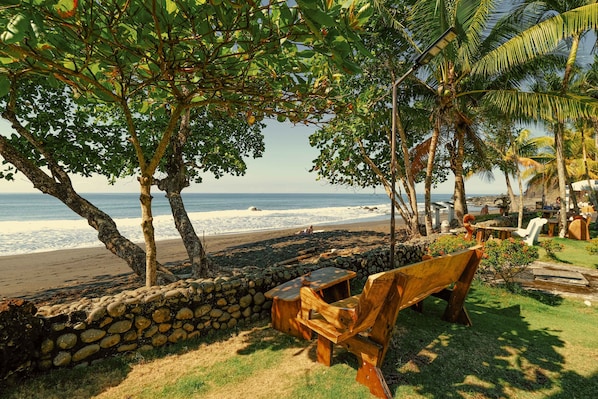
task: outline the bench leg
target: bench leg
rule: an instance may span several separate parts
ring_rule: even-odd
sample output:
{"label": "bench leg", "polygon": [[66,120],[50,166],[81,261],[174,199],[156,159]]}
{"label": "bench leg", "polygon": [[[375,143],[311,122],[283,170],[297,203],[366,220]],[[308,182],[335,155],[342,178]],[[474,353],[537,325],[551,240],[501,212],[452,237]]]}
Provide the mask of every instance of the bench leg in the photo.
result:
{"label": "bench leg", "polygon": [[468,326],[472,326],[471,320],[465,308],[463,307],[457,312],[453,311],[448,305],[444,313],[443,320],[450,322],[462,324]]}
{"label": "bench leg", "polygon": [[371,393],[377,397],[385,399],[392,399],[393,397],[380,369],[369,362],[361,360],[361,364],[357,372],[356,381],[363,385],[368,387]]}
{"label": "bench leg", "polygon": [[318,334],[317,347],[317,361],[320,363],[330,367],[332,363],[333,347],[333,342],[322,336]]}
{"label": "bench leg", "polygon": [[447,301],[448,303],[443,316],[443,320],[455,323],[456,322],[469,326],[473,325],[464,307],[465,299],[470,288],[474,276],[482,254],[476,251],[468,263],[459,279],[456,283]]}

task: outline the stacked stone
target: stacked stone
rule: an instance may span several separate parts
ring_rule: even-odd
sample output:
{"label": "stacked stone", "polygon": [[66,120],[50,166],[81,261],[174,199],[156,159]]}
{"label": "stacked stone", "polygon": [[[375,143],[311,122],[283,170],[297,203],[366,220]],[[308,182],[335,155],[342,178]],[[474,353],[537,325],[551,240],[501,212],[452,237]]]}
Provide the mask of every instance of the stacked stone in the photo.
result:
{"label": "stacked stone", "polygon": [[[343,268],[357,272],[357,281],[366,279],[368,275],[389,269],[388,261],[389,255],[387,248],[349,256],[324,259],[315,264],[301,264],[270,267],[229,278],[181,280],[166,286],[145,287],[95,299],[84,298],[74,303],[40,307],[35,316],[31,315],[25,325],[16,317],[4,315],[13,322],[1,328],[6,334],[5,341],[17,346],[24,339],[20,332],[32,325],[38,325],[37,331],[41,331],[36,339],[27,338],[24,343],[34,346],[20,362],[33,365],[42,370],[53,368],[88,364],[94,360],[127,352],[148,350],[171,343],[203,336],[218,330],[233,329],[261,319],[270,318],[271,301],[266,300],[264,293],[276,286],[311,271],[328,266]],[[426,252],[428,242],[422,240],[396,245],[396,261],[402,265],[418,262]]]}
{"label": "stacked stone", "polygon": [[[168,286],[136,289],[110,297],[103,297],[92,301],[93,307],[88,311],[76,310],[48,317],[45,321],[46,336],[41,345],[39,368],[44,369],[88,363],[96,359],[136,350],[146,350],[187,339],[191,339],[216,330],[232,329],[239,325],[266,317],[272,304],[263,295],[264,289],[256,287],[256,280],[228,279],[221,278],[216,280],[183,280]],[[54,308],[40,308],[39,314],[57,310]],[[70,304],[68,309],[79,309],[79,305]]]}

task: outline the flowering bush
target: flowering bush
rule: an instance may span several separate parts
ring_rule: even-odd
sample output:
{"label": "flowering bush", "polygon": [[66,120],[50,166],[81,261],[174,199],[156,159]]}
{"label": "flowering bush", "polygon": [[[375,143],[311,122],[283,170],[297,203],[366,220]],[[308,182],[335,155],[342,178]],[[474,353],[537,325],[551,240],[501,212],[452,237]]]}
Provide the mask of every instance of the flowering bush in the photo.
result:
{"label": "flowering bush", "polygon": [[538,248],[533,246],[529,246],[521,240],[510,239],[502,240],[490,240],[485,243],[484,251],[485,255],[480,264],[480,276],[486,280],[493,280],[497,278],[501,278],[509,289],[515,288],[515,277],[526,269],[528,265],[538,258]]}
{"label": "flowering bush", "polygon": [[430,244],[428,248],[428,255],[435,257],[436,256],[440,256],[466,249],[473,246],[477,244],[475,240],[466,240],[464,234],[457,235],[443,235]]}

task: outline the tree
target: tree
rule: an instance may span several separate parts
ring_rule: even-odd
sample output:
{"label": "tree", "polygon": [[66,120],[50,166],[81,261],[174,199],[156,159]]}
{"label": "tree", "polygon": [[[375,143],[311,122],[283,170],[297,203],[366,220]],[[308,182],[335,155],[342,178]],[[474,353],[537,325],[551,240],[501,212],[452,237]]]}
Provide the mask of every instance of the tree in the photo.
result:
{"label": "tree", "polygon": [[[4,159],[3,164],[9,163],[4,170],[0,172],[0,178],[13,179],[15,173],[21,171],[32,183],[35,188],[60,200],[78,215],[86,219],[91,227],[97,230],[99,240],[113,253],[123,259],[136,274],[144,275],[146,253],[137,245],[121,235],[112,218],[77,193],[74,189],[69,174],[76,173],[86,176],[103,171],[110,161],[119,158],[111,143],[119,138],[119,130],[113,126],[108,126],[89,116],[86,108],[79,107],[71,101],[70,90],[63,85],[55,89],[46,86],[42,79],[23,79],[15,74],[11,80],[10,90],[7,96],[0,97],[3,118],[10,122],[16,133],[10,137],[0,136],[0,154]],[[161,281],[174,281],[172,273],[158,264],[158,274]],[[95,139],[93,146],[81,138],[75,143],[71,138],[77,134]]]}
{"label": "tree", "polygon": [[[538,100],[575,112],[569,112],[569,116],[587,115],[596,102],[586,98],[572,97],[565,93],[538,97],[522,95],[522,77],[532,72],[531,68],[539,57],[546,58],[561,40],[598,24],[598,13],[595,5],[583,7],[565,14],[565,20],[552,18],[534,26],[520,25],[508,15],[509,10],[505,10],[503,19],[496,2],[479,0],[457,1],[416,1],[406,26],[415,43],[430,43],[450,26],[455,26],[458,33],[457,40],[420,70],[420,84],[430,89],[429,94],[436,97],[433,137],[437,137],[443,132],[453,132],[454,138],[451,153],[452,167],[455,177],[455,204],[457,217],[461,218],[466,209],[464,179],[466,172],[464,165],[467,156],[466,141],[474,143],[480,139],[476,137],[475,121],[478,117],[475,112],[484,103],[501,104],[501,110],[515,119],[524,116],[529,119],[533,115],[525,111],[537,110]],[[527,43],[526,51],[520,51],[512,45],[522,39]],[[554,34],[546,41],[544,31],[548,27],[554,28]],[[428,199],[426,205],[426,214],[431,214]],[[508,98],[511,102],[507,112],[507,104],[502,101]],[[495,62],[490,73],[488,67],[491,62]],[[428,161],[436,155],[431,151]],[[524,98],[527,104],[520,104]]]}
{"label": "tree", "polygon": [[[497,152],[497,157],[500,161],[496,164],[504,174],[507,187],[509,190],[509,196],[512,204],[517,204],[518,216],[518,227],[522,227],[524,206],[523,201],[524,193],[523,182],[526,171],[532,169],[536,171],[541,171],[543,165],[538,158],[541,158],[539,150],[547,145],[546,137],[530,137],[531,132],[527,129],[522,129],[514,133],[511,124],[505,123],[504,125],[490,141],[493,148]],[[517,181],[519,193],[519,197],[516,203],[509,176],[514,176]],[[523,172],[520,168],[524,168]]]}
{"label": "tree", "polygon": [[[353,31],[368,18],[368,7],[359,8],[352,2],[323,4],[298,0],[295,8],[282,1],[263,2],[160,0],[145,2],[110,1],[98,2],[91,0],[70,3],[61,0],[39,3],[26,1],[4,9],[0,17],[0,26],[5,27],[0,36],[0,59],[6,71],[30,70],[47,77],[49,83],[61,81],[71,86],[80,100],[108,103],[120,108],[126,121],[128,138],[135,153],[139,175],[142,223],[146,252],[146,286],[156,284],[156,252],[151,205],[151,190],[155,173],[186,110],[213,104],[231,113],[244,112],[250,120],[278,114],[293,121],[305,120],[309,115],[326,112],[331,88],[328,75],[336,67],[354,70],[350,57],[356,37]],[[156,135],[155,145],[144,147],[144,133],[135,124],[136,104],[142,104],[141,110],[165,115],[168,119],[166,127]],[[0,95],[4,94],[8,86],[7,71],[0,74]]]}
{"label": "tree", "polygon": [[[485,98],[500,106],[503,111],[515,115],[522,115],[555,124],[555,143],[559,182],[560,197],[565,198],[567,181],[564,163],[563,138],[566,119],[587,118],[596,113],[596,102],[590,98],[570,95],[569,90],[570,79],[576,62],[580,39],[583,33],[598,26],[598,5],[593,1],[582,1],[564,2],[556,1],[554,2],[530,2],[525,4],[524,15],[535,17],[535,24],[488,54],[473,67],[474,74],[491,75],[499,71],[519,66],[536,57],[550,53],[567,38],[571,37],[568,55],[560,90],[556,92],[540,93],[512,92],[505,91],[493,93]],[[561,228],[559,235],[564,238],[566,232],[567,220],[566,212],[561,212]]]}
{"label": "tree", "polygon": [[326,178],[330,183],[362,187],[382,186],[413,235],[419,235],[418,209],[415,183],[420,180],[425,163],[426,143],[423,139],[428,116],[426,108],[411,103],[412,91],[402,89],[399,94],[399,115],[395,116],[398,131],[399,155],[396,167],[399,183],[399,194],[393,198],[391,163],[391,122],[393,118],[390,108],[391,95],[389,87],[409,66],[408,61],[414,54],[414,50],[398,31],[392,28],[387,14],[381,13],[371,20],[363,40],[371,55],[358,58],[361,72],[354,75],[340,76],[345,101],[329,122],[310,137],[311,145],[319,149],[321,154],[313,161],[313,171],[318,173],[319,178]]}
{"label": "tree", "polygon": [[206,277],[210,271],[206,254],[185,209],[181,192],[189,185],[191,180],[201,184],[201,172],[212,173],[217,179],[225,173],[240,175],[245,173],[246,165],[243,159],[246,156],[261,156],[264,148],[262,129],[265,125],[259,122],[250,124],[242,117],[230,118],[228,114],[220,112],[209,112],[205,110],[187,110],[183,116],[177,134],[172,135],[163,169],[164,177],[155,179],[155,183],[159,189],[165,192],[171,208],[176,227],[181,236],[189,257],[194,277]]}

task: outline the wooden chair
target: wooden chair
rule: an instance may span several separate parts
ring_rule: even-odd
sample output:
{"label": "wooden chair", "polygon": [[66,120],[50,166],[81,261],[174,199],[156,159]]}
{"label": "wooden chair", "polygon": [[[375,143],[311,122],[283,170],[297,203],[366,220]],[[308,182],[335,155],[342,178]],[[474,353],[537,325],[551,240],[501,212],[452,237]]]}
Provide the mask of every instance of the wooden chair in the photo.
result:
{"label": "wooden chair", "polygon": [[568,226],[568,238],[578,240],[590,240],[589,225],[588,220],[582,216],[576,216],[572,222]]}

